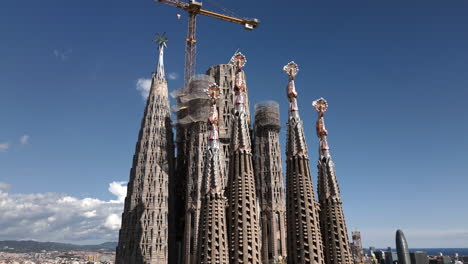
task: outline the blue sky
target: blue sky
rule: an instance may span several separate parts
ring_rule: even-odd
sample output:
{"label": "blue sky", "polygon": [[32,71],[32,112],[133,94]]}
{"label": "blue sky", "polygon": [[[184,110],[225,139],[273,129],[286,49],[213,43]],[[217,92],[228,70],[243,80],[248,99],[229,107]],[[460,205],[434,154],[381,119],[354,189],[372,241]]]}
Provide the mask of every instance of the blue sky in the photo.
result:
{"label": "blue sky", "polygon": [[[318,143],[314,127],[316,115],[311,106],[311,100],[324,96],[329,103],[326,119],[332,153],[337,169],[349,231],[361,230],[365,246],[394,246],[394,232],[398,227],[404,230],[410,247],[466,247],[468,240],[466,189],[468,185],[468,105],[465,101],[468,96],[468,2],[463,0],[443,1],[422,0],[406,1],[346,1],[342,0],[286,2],[282,1],[216,1],[242,16],[259,18],[263,23],[254,31],[244,31],[242,26],[206,17],[198,17],[198,44],[197,73],[203,73],[209,66],[226,62],[238,48],[247,56],[246,72],[251,102],[274,99],[280,103],[283,125],[287,117],[286,78],[281,67],[293,59],[301,68],[296,80],[301,113],[311,154],[311,166],[316,183],[315,149]],[[46,195],[55,209],[28,215],[29,224],[38,226],[26,235],[14,226],[27,210],[10,205],[10,218],[0,216],[0,228],[10,230],[0,234],[0,239],[25,238],[79,242],[115,239],[123,182],[127,180],[144,104],[136,81],[149,78],[156,65],[156,47],[152,40],[157,32],[166,32],[169,40],[165,58],[166,72],[171,74],[169,90],[182,87],[186,15],[174,8],[147,0],[129,1],[4,0],[0,7],[0,199],[34,208]],[[101,237],[83,235],[89,226],[65,221],[54,226],[58,217],[80,218],[69,214],[51,215],[68,207],[56,201],[75,203],[77,212],[102,224]],[[48,234],[68,227],[67,236],[57,237]],[[222,11],[210,1],[204,1],[205,9]]]}

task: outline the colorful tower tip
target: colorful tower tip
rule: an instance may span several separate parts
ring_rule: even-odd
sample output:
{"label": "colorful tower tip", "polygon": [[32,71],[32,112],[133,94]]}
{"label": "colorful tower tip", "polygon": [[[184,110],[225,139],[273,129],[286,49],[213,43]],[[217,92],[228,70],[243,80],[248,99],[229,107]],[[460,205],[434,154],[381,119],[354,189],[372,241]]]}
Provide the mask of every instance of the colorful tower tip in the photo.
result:
{"label": "colorful tower tip", "polygon": [[245,65],[247,61],[245,55],[244,55],[240,52],[236,52],[232,57],[230,60],[231,63],[236,66],[240,69],[242,69]]}
{"label": "colorful tower tip", "polygon": [[283,67],[283,71],[290,76],[291,79],[294,79],[297,74],[299,70],[299,68],[297,64],[293,61],[292,61],[288,63],[288,64]]}
{"label": "colorful tower tip", "polygon": [[295,88],[295,85],[294,80],[299,70],[299,68],[297,64],[293,61],[291,61],[283,67],[283,71],[289,76],[289,79],[288,84],[286,88],[287,96],[290,102],[290,110],[294,112],[296,117],[298,109],[296,97],[298,97],[298,94]]}
{"label": "colorful tower tip", "polygon": [[157,43],[159,47],[164,46],[162,47],[167,48],[166,42],[168,42],[168,37],[167,39],[166,34],[165,32],[162,34],[157,33],[156,35],[156,39],[154,40],[153,41]]}
{"label": "colorful tower tip", "polygon": [[210,98],[212,101],[216,101],[220,96],[220,90],[219,86],[215,83],[212,83],[207,89],[207,93]]}
{"label": "colorful tower tip", "polygon": [[312,106],[316,109],[317,112],[322,113],[326,111],[328,107],[328,105],[327,101],[323,98],[320,98],[312,102]]}

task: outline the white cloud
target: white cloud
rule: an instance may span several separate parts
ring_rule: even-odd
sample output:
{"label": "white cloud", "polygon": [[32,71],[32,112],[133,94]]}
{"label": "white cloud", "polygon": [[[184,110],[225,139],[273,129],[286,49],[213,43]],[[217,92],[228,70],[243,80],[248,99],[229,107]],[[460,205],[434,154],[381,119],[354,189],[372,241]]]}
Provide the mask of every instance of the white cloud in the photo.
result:
{"label": "white cloud", "polygon": [[109,190],[117,196],[117,200],[112,200],[106,201],[93,198],[80,198],[58,193],[12,194],[8,193],[9,185],[5,183],[0,182],[0,236],[3,239],[33,239],[45,241],[71,242],[76,241],[116,241],[118,237],[118,231],[121,221],[120,216],[123,210],[122,194],[125,188],[125,182],[114,182],[109,185]]}
{"label": "white cloud", "polygon": [[3,143],[0,143],[0,152],[5,152],[9,150],[10,146],[11,145],[7,142]]}
{"label": "white cloud", "polygon": [[168,74],[168,79],[170,80],[174,80],[178,79],[179,75],[177,73],[173,72],[172,72]]}
{"label": "white cloud", "polygon": [[24,135],[20,137],[20,141],[21,145],[25,145],[29,143],[29,140],[30,136],[28,135]]}
{"label": "white cloud", "polygon": [[54,56],[59,59],[63,61],[67,59],[68,59],[72,52],[72,49],[63,50],[55,49],[53,51]]}
{"label": "white cloud", "polygon": [[108,190],[118,198],[117,202],[123,203],[125,199],[127,192],[127,185],[126,187],[127,182],[115,182],[115,181],[111,183],[110,182]]}
{"label": "white cloud", "polygon": [[91,210],[93,211],[88,211],[83,214],[85,217],[90,218],[95,217],[97,215],[96,210]]}
{"label": "white cloud", "polygon": [[7,193],[9,191],[10,187],[10,185],[6,183],[2,182],[0,182],[0,193],[5,192],[3,193]]}
{"label": "white cloud", "polygon": [[107,217],[105,222],[104,225],[107,228],[111,230],[119,230],[121,225],[121,217],[118,215],[116,214],[112,214]]}
{"label": "white cloud", "polygon": [[136,89],[140,92],[141,96],[145,99],[148,97],[150,91],[151,85],[151,79],[139,78],[136,83]]}

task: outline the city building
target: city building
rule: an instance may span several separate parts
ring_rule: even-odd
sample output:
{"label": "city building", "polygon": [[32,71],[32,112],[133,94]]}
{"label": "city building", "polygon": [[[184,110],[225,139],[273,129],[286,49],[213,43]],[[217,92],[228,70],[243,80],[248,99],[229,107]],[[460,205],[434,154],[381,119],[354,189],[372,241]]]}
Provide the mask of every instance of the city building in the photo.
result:
{"label": "city building", "polygon": [[411,264],[429,264],[429,259],[427,253],[422,251],[417,251],[413,252],[410,252],[410,254]]}
{"label": "city building", "polygon": [[402,230],[397,230],[396,235],[396,245],[398,257],[398,263],[401,264],[411,264],[411,263],[408,245],[406,239]]}

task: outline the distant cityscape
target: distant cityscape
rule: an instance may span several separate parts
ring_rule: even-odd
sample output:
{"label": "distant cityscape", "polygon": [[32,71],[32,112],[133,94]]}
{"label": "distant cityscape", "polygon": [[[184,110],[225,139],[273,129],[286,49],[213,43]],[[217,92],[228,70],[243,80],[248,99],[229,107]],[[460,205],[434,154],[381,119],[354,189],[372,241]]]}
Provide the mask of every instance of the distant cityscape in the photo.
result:
{"label": "distant cityscape", "polygon": [[468,249],[463,248],[457,249],[446,249],[442,248],[436,249],[422,249],[410,250],[404,234],[402,230],[397,230],[395,238],[396,250],[394,250],[390,246],[385,249],[377,249],[371,246],[367,251],[362,248],[361,232],[352,232],[352,239],[351,248],[353,256],[354,264],[468,264]]}
{"label": "distant cityscape", "polygon": [[117,243],[113,242],[110,242],[98,245],[94,245],[82,246],[70,244],[46,242],[28,241],[0,241],[0,264],[86,264],[90,263],[109,264],[113,264],[115,259],[115,247]]}
{"label": "distant cityscape", "polygon": [[[59,243],[30,241],[0,241],[0,264],[115,264],[115,248],[118,242],[109,242],[98,245],[91,245],[83,246]],[[362,246],[361,232],[357,231],[352,233],[352,240],[351,247],[354,264],[468,264],[468,248],[444,248],[410,249],[402,230],[397,230],[395,238],[395,249],[388,247],[386,249],[371,247],[365,250]]]}

